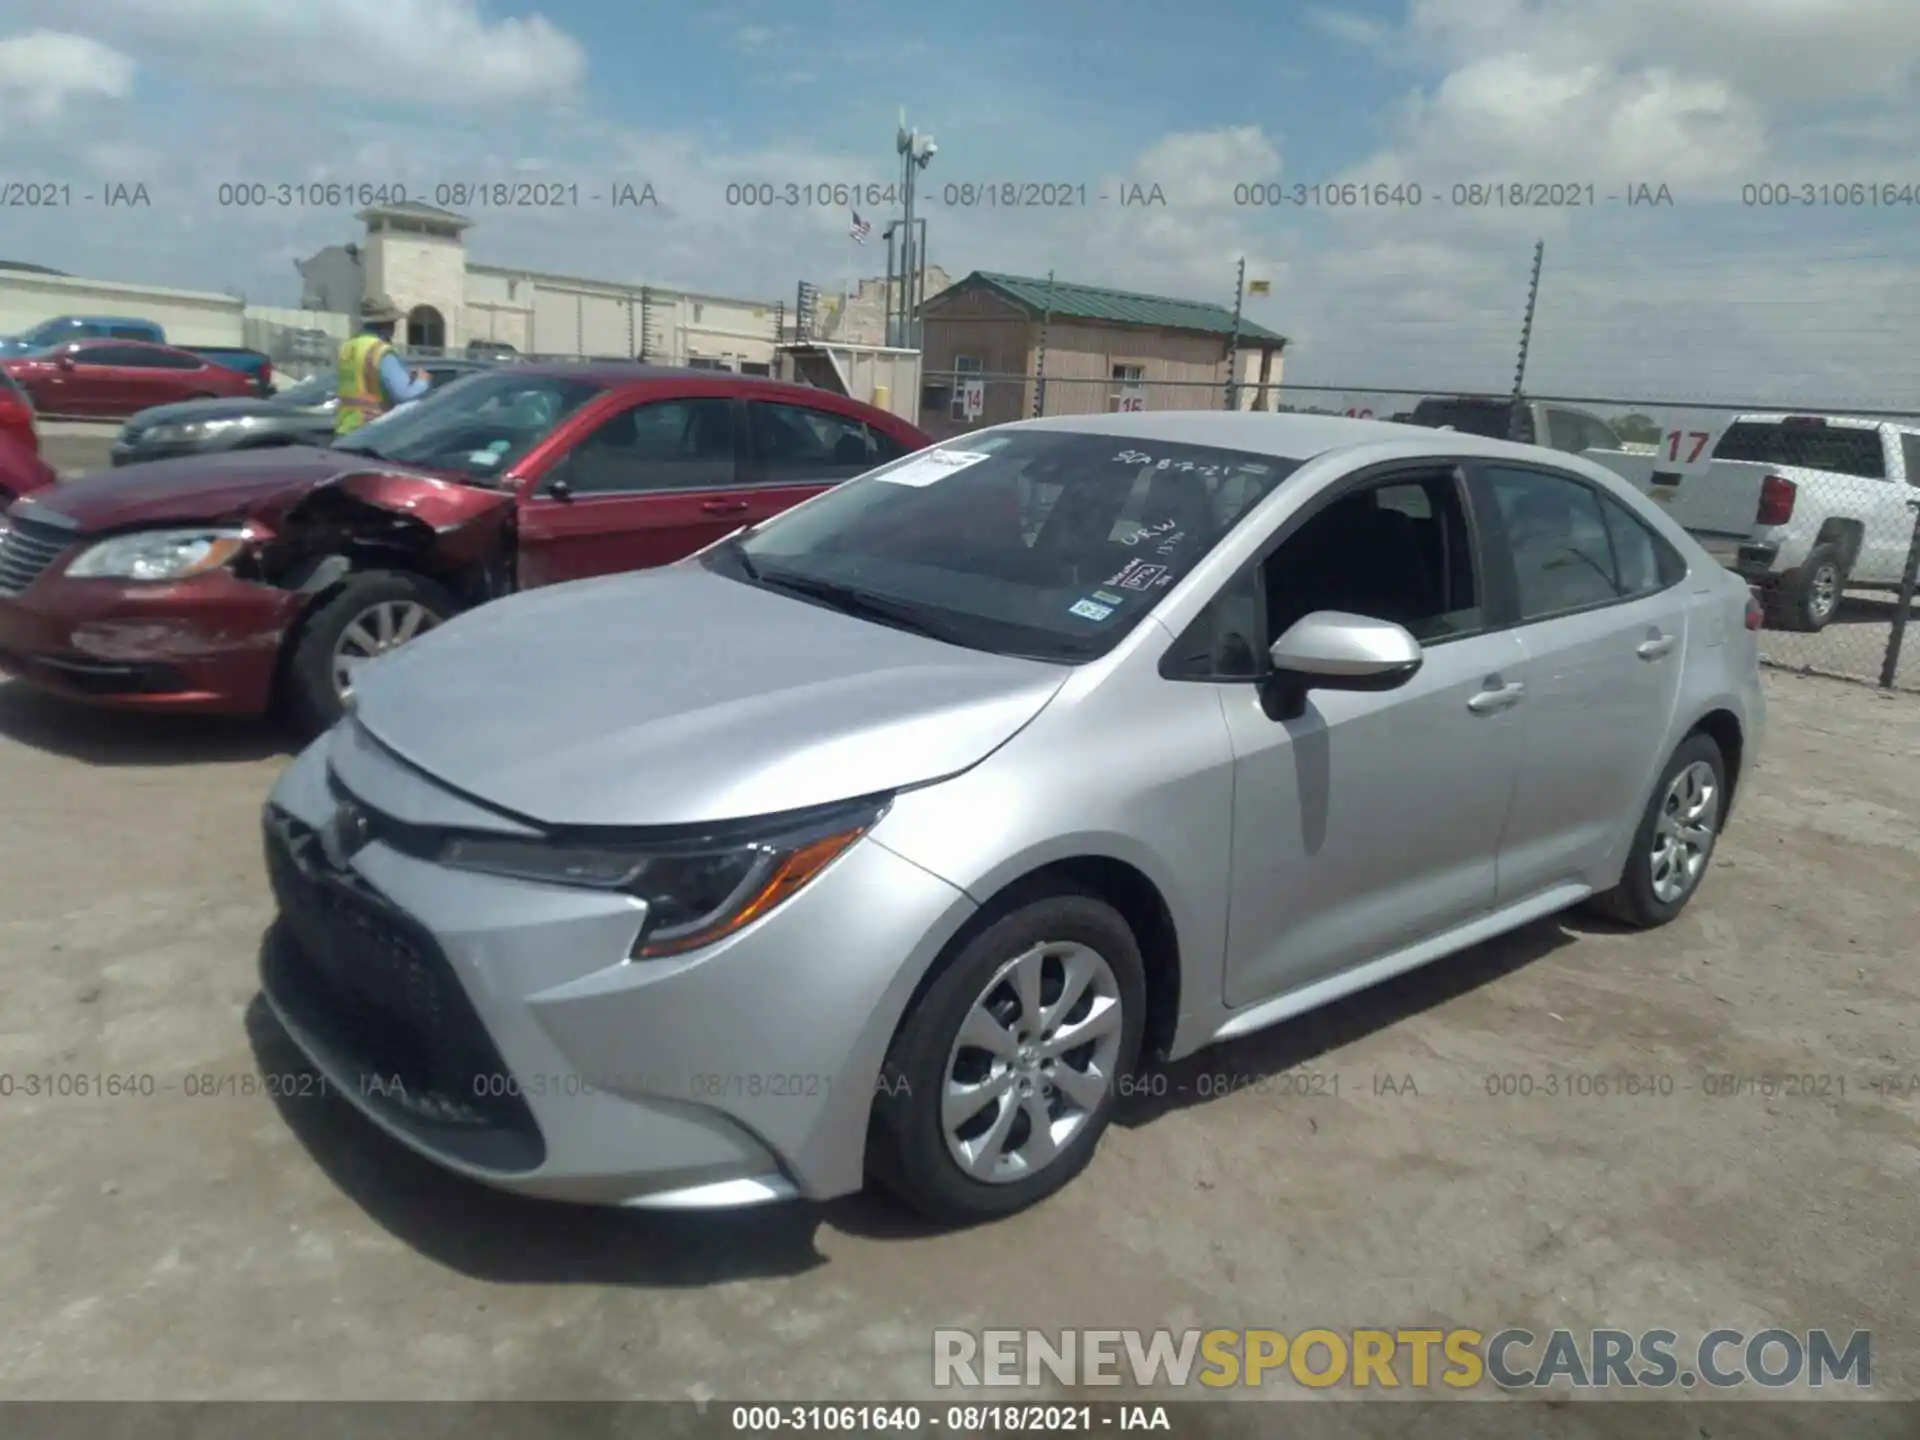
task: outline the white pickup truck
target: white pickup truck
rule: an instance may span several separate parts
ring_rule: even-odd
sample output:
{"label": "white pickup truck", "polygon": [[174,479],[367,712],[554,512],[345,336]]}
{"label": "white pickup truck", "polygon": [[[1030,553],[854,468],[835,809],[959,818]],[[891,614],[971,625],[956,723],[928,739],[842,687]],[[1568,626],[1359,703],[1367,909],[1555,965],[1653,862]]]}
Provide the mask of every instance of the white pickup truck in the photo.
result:
{"label": "white pickup truck", "polygon": [[1674,464],[1675,448],[1652,454],[1593,448],[1585,456],[1614,470],[1659,503],[1712,553],[1758,588],[1772,624],[1790,630],[1819,631],[1832,619],[1847,588],[1894,590],[1900,585],[1920,513],[1920,425],[1818,415],[1743,414],[1727,425],[1709,453],[1696,468]]}

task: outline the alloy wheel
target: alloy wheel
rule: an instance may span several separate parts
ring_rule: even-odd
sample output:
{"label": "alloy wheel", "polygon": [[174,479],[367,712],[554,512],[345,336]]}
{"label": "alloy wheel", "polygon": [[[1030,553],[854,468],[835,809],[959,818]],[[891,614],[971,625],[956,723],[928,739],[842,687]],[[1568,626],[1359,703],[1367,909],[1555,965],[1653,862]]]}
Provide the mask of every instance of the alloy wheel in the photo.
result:
{"label": "alloy wheel", "polygon": [[1829,564],[1818,566],[1810,578],[1809,591],[1809,609],[1814,619],[1823,620],[1829,616],[1837,606],[1840,592],[1840,580],[1837,568]]}
{"label": "alloy wheel", "polygon": [[1709,762],[1696,760],[1681,770],[1671,781],[1664,796],[1655,828],[1649,860],[1653,893],[1662,904],[1670,905],[1685,897],[1697,884],[1712,850],[1720,806],[1720,789],[1717,775]]}
{"label": "alloy wheel", "polygon": [[366,662],[389,652],[435,626],[439,619],[418,601],[388,600],[373,604],[356,616],[343,630],[334,647],[331,670],[336,693],[343,705],[352,699],[355,676]]}
{"label": "alloy wheel", "polygon": [[1120,988],[1110,963],[1091,947],[1070,941],[1036,944],[1000,967],[972,1004],[949,1055],[941,1099],[941,1123],[950,1156],[968,1177],[985,1183],[1008,1184],[1034,1176],[1056,1160],[1086,1128],[1112,1088],[1124,1030]]}

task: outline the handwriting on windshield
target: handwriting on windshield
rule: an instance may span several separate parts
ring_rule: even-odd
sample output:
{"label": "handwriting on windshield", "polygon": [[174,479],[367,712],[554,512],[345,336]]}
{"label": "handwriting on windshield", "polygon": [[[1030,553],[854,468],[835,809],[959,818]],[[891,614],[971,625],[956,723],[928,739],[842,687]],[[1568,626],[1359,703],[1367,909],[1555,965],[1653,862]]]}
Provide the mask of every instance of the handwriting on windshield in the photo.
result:
{"label": "handwriting on windshield", "polygon": [[1177,460],[1171,457],[1157,458],[1149,453],[1130,449],[1126,449],[1114,455],[1112,463],[1149,466],[1156,470],[1209,477],[1225,475],[1231,471],[1248,467],[1230,466],[1200,463],[1189,460]]}

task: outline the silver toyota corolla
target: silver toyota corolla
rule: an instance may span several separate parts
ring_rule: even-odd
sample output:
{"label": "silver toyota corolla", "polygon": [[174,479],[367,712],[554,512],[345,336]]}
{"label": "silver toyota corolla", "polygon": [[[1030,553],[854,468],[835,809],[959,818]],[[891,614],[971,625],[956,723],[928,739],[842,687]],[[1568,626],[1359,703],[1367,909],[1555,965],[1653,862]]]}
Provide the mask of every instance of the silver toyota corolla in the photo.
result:
{"label": "silver toyota corolla", "polygon": [[1004,1215],[1055,1191],[1087,1165],[1130,1070],[1267,1026],[1581,901],[1639,928],[1670,921],[1696,892],[1764,721],[1751,594],[1649,502],[1599,465],[1543,449],[1382,423],[1243,412],[1055,418],[982,430],[870,473],[671,567],[535,591],[475,610],[377,663],[358,685],[358,710],[288,767],[265,810],[267,859],[282,917],[264,957],[264,993],[299,1046],[379,1125],[432,1160],[486,1183],[552,1198],[682,1208],[844,1194],[872,1179],[944,1222]]}

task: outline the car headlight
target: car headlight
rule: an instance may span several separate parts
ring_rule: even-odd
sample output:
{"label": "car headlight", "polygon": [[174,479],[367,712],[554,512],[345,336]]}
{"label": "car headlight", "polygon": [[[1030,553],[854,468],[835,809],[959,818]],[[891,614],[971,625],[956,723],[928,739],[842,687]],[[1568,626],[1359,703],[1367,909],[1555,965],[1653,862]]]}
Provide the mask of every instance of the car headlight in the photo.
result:
{"label": "car headlight", "polygon": [[237,417],[158,425],[145,432],[145,439],[157,443],[178,442],[205,438],[230,431],[254,428],[263,423],[260,417]]}
{"label": "car headlight", "polygon": [[469,835],[452,836],[442,844],[438,859],[447,866],[517,879],[627,893],[646,903],[646,921],[631,953],[636,960],[673,956],[711,944],[771,912],[806,886],[877,823],[891,799],[857,801],[786,822],[752,838],[677,846],[574,843]]}
{"label": "car headlight", "polygon": [[65,571],[71,578],[111,578],[155,582],[174,581],[201,575],[225,566],[243,551],[251,537],[247,529],[198,527],[140,532],[104,540],[85,550]]}

